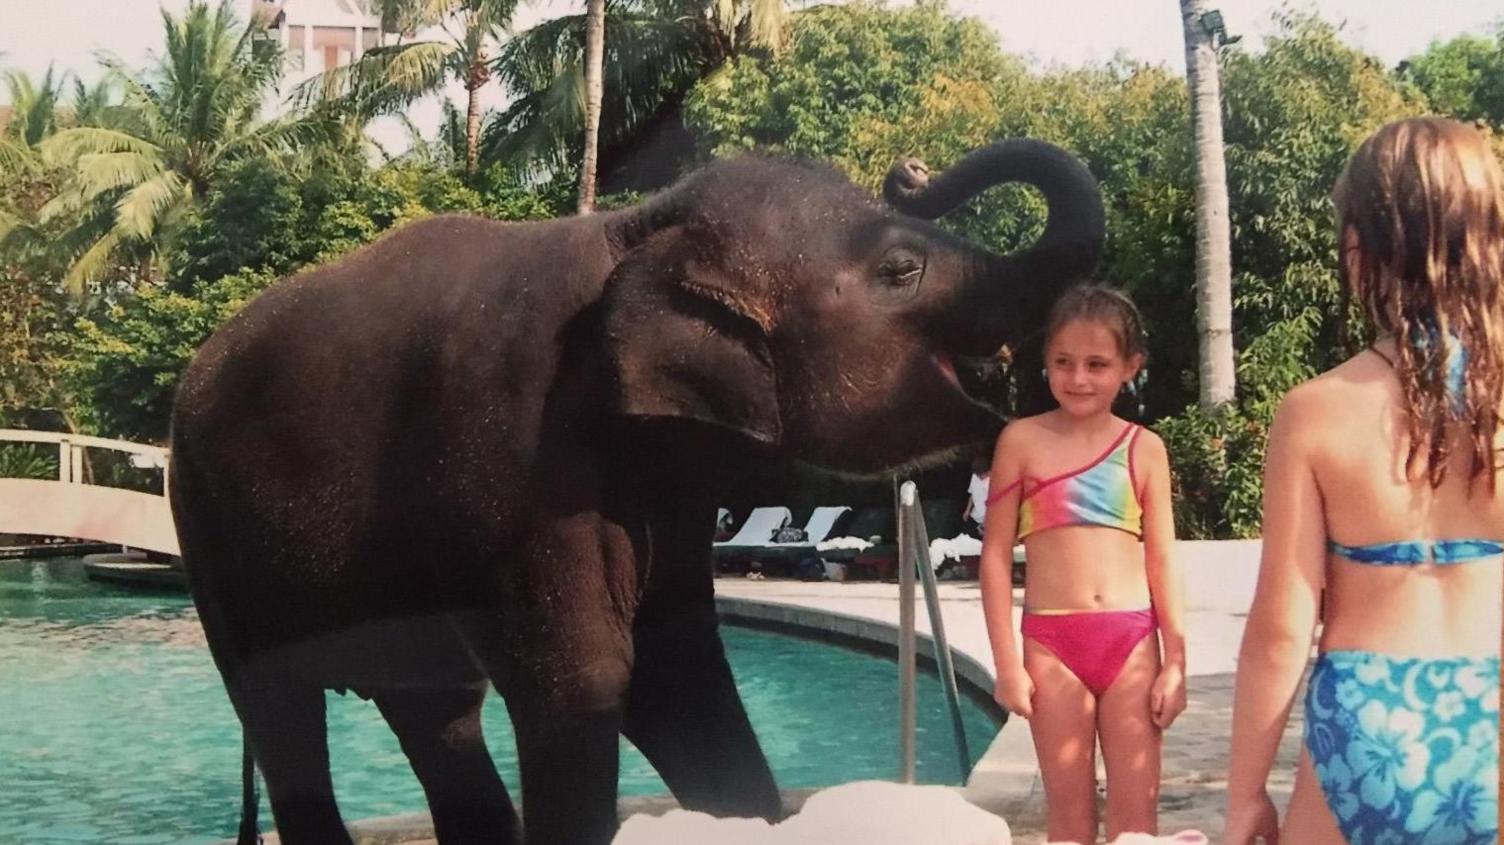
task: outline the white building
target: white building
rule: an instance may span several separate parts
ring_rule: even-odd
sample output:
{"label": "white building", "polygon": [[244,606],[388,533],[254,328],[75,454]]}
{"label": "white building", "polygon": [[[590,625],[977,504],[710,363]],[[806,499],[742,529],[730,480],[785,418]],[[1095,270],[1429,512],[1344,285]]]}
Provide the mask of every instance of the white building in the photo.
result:
{"label": "white building", "polygon": [[383,43],[380,18],[374,0],[249,0],[251,14],[259,17],[270,32],[276,35],[284,49],[287,65],[282,87],[288,89],[328,69],[349,64],[369,49]]}

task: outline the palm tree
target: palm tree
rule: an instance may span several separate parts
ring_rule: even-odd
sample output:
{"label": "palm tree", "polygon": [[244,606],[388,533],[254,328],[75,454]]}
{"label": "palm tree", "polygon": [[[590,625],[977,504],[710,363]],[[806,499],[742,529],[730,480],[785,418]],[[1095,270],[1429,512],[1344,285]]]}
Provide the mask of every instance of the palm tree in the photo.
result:
{"label": "palm tree", "polygon": [[[293,97],[296,106],[306,109],[326,109],[344,113],[361,125],[380,115],[400,112],[413,102],[441,89],[450,80],[462,81],[467,93],[465,173],[473,175],[477,167],[482,114],[478,92],[491,79],[490,56],[511,22],[519,0],[378,0],[385,31],[403,33],[396,44],[374,47],[348,65],[330,70],[299,86]],[[447,39],[404,42],[407,34],[438,28]]]}
{"label": "palm tree", "polygon": [[50,66],[39,82],[23,72],[11,71],[4,74],[3,80],[11,105],[8,119],[0,129],[0,177],[13,189],[0,196],[0,243],[22,223],[23,214],[15,204],[13,195],[26,178],[38,176],[42,168],[36,145],[57,131],[64,118],[58,105],[67,74],[58,76]]}
{"label": "palm tree", "polygon": [[67,75],[56,75],[50,65],[39,81],[34,81],[25,72],[13,71],[5,73],[3,78],[11,106],[9,120],[0,133],[32,148],[52,133],[59,125],[59,103]]}
{"label": "palm tree", "polygon": [[1233,349],[1229,206],[1222,135],[1220,84],[1217,51],[1219,38],[1224,38],[1220,14],[1206,10],[1206,0],[1180,0],[1193,128],[1197,151],[1196,217],[1197,221],[1197,323],[1199,342],[1199,404],[1203,410],[1214,410],[1234,401],[1236,381]]}
{"label": "palm tree", "polygon": [[[780,50],[786,38],[787,0],[612,0],[605,9],[611,33],[602,50],[602,86],[612,94],[602,107],[598,139],[605,144],[620,144],[665,112],[676,108],[690,88],[736,55],[754,49]],[[531,165],[537,170],[555,172],[569,168],[580,153],[580,139],[585,135],[588,89],[585,83],[587,13],[550,19],[510,39],[492,63],[498,80],[513,99],[482,143],[485,156]]]}
{"label": "palm tree", "polygon": [[39,223],[67,221],[78,244],[65,280],[74,291],[129,252],[137,282],[155,277],[153,263],[186,211],[201,199],[223,169],[244,156],[283,151],[296,139],[308,136],[308,126],[290,121],[263,121],[258,117],[261,104],[280,78],[280,47],[237,21],[229,1],[223,0],[215,10],[195,1],[179,19],[164,10],[165,52],[143,73],[132,72],[117,57],[100,57],[109,77],[123,92],[124,102],[111,126],[78,126],[62,130],[40,144],[45,160],[73,168],[62,190],[41,210]]}
{"label": "palm tree", "polygon": [[583,215],[594,211],[599,128],[603,95],[604,28],[605,0],[587,0],[584,67],[585,105],[584,145],[577,212]]}

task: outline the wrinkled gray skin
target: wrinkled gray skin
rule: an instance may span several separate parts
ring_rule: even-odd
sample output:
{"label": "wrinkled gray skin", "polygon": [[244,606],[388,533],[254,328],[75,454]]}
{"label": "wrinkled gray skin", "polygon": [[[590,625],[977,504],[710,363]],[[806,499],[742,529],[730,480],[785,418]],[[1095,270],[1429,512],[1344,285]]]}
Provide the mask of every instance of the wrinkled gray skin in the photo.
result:
{"label": "wrinkled gray skin", "polygon": [[[777,453],[850,473],[873,473],[993,437],[1000,421],[959,388],[951,358],[985,355],[1037,328],[1056,293],[1094,267],[1103,243],[1103,208],[1093,179],[1075,159],[1037,141],[1006,141],[978,151],[935,180],[913,159],[894,168],[884,205],[827,168],[757,157],[715,163],[634,209],[550,222],[509,224],[451,215],[416,222],[345,258],[278,283],[254,301],[204,344],[182,382],[173,420],[172,504],[194,599],[286,844],[347,842],[330,784],[323,690],[351,690],[376,702],[424,786],[440,842],[519,842],[523,826],[482,740],[478,716],[487,682],[504,697],[517,735],[528,843],[608,843],[615,830],[618,733],[647,755],[684,807],[719,814],[779,818],[780,797],[734,687],[717,631],[709,554],[718,492],[746,461]],[[997,257],[925,223],[990,185],[1014,179],[1035,183],[1050,202],[1049,224],[1033,247]]]}

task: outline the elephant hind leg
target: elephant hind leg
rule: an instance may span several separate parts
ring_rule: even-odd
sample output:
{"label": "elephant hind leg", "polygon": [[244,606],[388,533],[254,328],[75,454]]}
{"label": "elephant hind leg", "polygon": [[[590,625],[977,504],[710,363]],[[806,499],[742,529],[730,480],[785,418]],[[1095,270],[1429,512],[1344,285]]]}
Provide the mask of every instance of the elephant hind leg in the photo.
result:
{"label": "elephant hind leg", "polygon": [[285,845],[312,843],[319,845],[343,845],[352,841],[339,815],[330,776],[324,691],[320,688],[261,677],[251,679],[240,677],[227,680],[227,687],[248,739],[257,766],[261,769],[280,840]]}
{"label": "elephant hind leg", "polygon": [[437,841],[446,845],[453,843],[498,843],[508,845],[521,842],[520,821],[509,794],[495,767],[482,735],[481,712],[487,687],[468,689],[384,690],[372,698],[396,736],[425,792],[433,820]]}

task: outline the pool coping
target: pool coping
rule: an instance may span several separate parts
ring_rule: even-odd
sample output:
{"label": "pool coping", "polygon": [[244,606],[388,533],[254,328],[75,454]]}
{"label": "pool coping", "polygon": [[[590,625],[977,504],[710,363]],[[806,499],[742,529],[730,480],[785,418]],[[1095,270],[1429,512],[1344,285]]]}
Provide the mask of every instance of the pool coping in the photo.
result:
{"label": "pool coping", "polygon": [[[959,689],[987,712],[999,729],[991,744],[976,762],[964,787],[954,787],[969,803],[1007,819],[1012,824],[1039,822],[1043,819],[1043,787],[1031,734],[1022,720],[1012,731],[1004,729],[1010,720],[991,696],[996,679],[990,664],[969,653],[965,646],[948,636]],[[897,625],[883,619],[765,596],[727,595],[718,588],[738,583],[717,580],[716,607],[722,622],[846,645],[896,660],[900,633]],[[916,630],[916,653],[921,666],[934,670],[936,649],[933,637],[923,629]],[[918,622],[922,626],[926,623],[921,605]],[[897,745],[896,725],[891,736]],[[942,594],[941,608],[947,604]]]}

